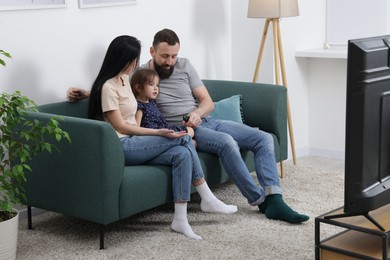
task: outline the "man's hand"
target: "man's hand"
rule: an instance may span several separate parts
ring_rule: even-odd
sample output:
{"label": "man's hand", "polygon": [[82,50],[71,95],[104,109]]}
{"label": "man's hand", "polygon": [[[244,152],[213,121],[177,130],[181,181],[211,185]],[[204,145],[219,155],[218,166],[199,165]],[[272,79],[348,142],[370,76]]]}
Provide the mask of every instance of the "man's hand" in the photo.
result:
{"label": "man's hand", "polygon": [[188,120],[185,124],[185,126],[195,128],[199,126],[201,124],[202,120],[200,116],[196,113],[194,112],[192,112],[188,114],[189,119]]}
{"label": "man's hand", "polygon": [[71,87],[71,88],[68,89],[67,94],[67,101],[70,102],[74,102],[80,99],[81,99],[89,97],[90,93],[90,92],[83,89]]}

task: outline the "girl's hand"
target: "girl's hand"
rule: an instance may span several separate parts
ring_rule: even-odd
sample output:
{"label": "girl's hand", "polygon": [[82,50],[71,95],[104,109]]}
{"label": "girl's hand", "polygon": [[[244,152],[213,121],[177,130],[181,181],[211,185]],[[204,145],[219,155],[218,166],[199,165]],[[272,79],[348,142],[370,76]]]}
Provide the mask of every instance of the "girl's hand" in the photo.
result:
{"label": "girl's hand", "polygon": [[192,137],[194,137],[195,133],[194,135],[194,129],[191,127],[187,127],[187,134],[188,134]]}
{"label": "girl's hand", "polygon": [[169,138],[179,138],[184,136],[187,135],[187,132],[183,131],[179,132],[175,132],[174,130],[166,129],[158,129],[158,135],[163,136]]}

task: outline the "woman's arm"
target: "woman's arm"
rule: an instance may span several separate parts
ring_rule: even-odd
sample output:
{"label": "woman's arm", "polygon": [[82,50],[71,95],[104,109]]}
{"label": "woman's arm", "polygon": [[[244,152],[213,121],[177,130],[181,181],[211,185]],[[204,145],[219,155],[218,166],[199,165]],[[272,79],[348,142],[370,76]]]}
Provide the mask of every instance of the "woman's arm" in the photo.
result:
{"label": "woman's arm", "polygon": [[111,124],[114,128],[114,129],[120,133],[130,135],[151,135],[162,136],[170,138],[176,138],[181,137],[187,135],[187,133],[183,132],[175,132],[174,130],[164,129],[152,129],[140,127],[137,125],[131,125],[125,122],[123,119],[119,110],[113,110],[105,112],[105,114]]}

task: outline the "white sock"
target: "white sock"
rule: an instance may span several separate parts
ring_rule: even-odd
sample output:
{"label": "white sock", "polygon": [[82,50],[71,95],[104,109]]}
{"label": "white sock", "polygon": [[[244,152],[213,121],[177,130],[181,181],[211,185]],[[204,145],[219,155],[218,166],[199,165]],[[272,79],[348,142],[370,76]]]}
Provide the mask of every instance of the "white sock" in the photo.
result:
{"label": "white sock", "polygon": [[208,186],[206,182],[198,186],[195,186],[201,198],[201,209],[203,212],[214,213],[218,213],[231,214],[237,212],[237,206],[233,205],[227,205],[214,196],[214,195]]}
{"label": "white sock", "polygon": [[194,233],[190,225],[189,224],[187,217],[187,203],[175,203],[174,207],[175,207],[174,219],[171,225],[171,229],[176,232],[181,233],[190,238],[198,240],[202,240],[202,237]]}

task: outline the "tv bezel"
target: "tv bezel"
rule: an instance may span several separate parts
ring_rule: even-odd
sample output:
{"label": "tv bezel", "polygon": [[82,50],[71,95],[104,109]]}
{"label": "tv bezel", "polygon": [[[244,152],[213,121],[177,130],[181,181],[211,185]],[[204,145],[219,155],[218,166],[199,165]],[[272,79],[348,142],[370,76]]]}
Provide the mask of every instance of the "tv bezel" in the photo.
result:
{"label": "tv bezel", "polygon": [[[386,157],[380,154],[390,155],[390,104],[390,35],[348,40],[347,79],[346,129],[345,136],[345,180],[344,203],[344,212],[351,215],[364,214],[390,203],[390,156]],[[384,145],[382,142],[387,130],[388,136]]]}

